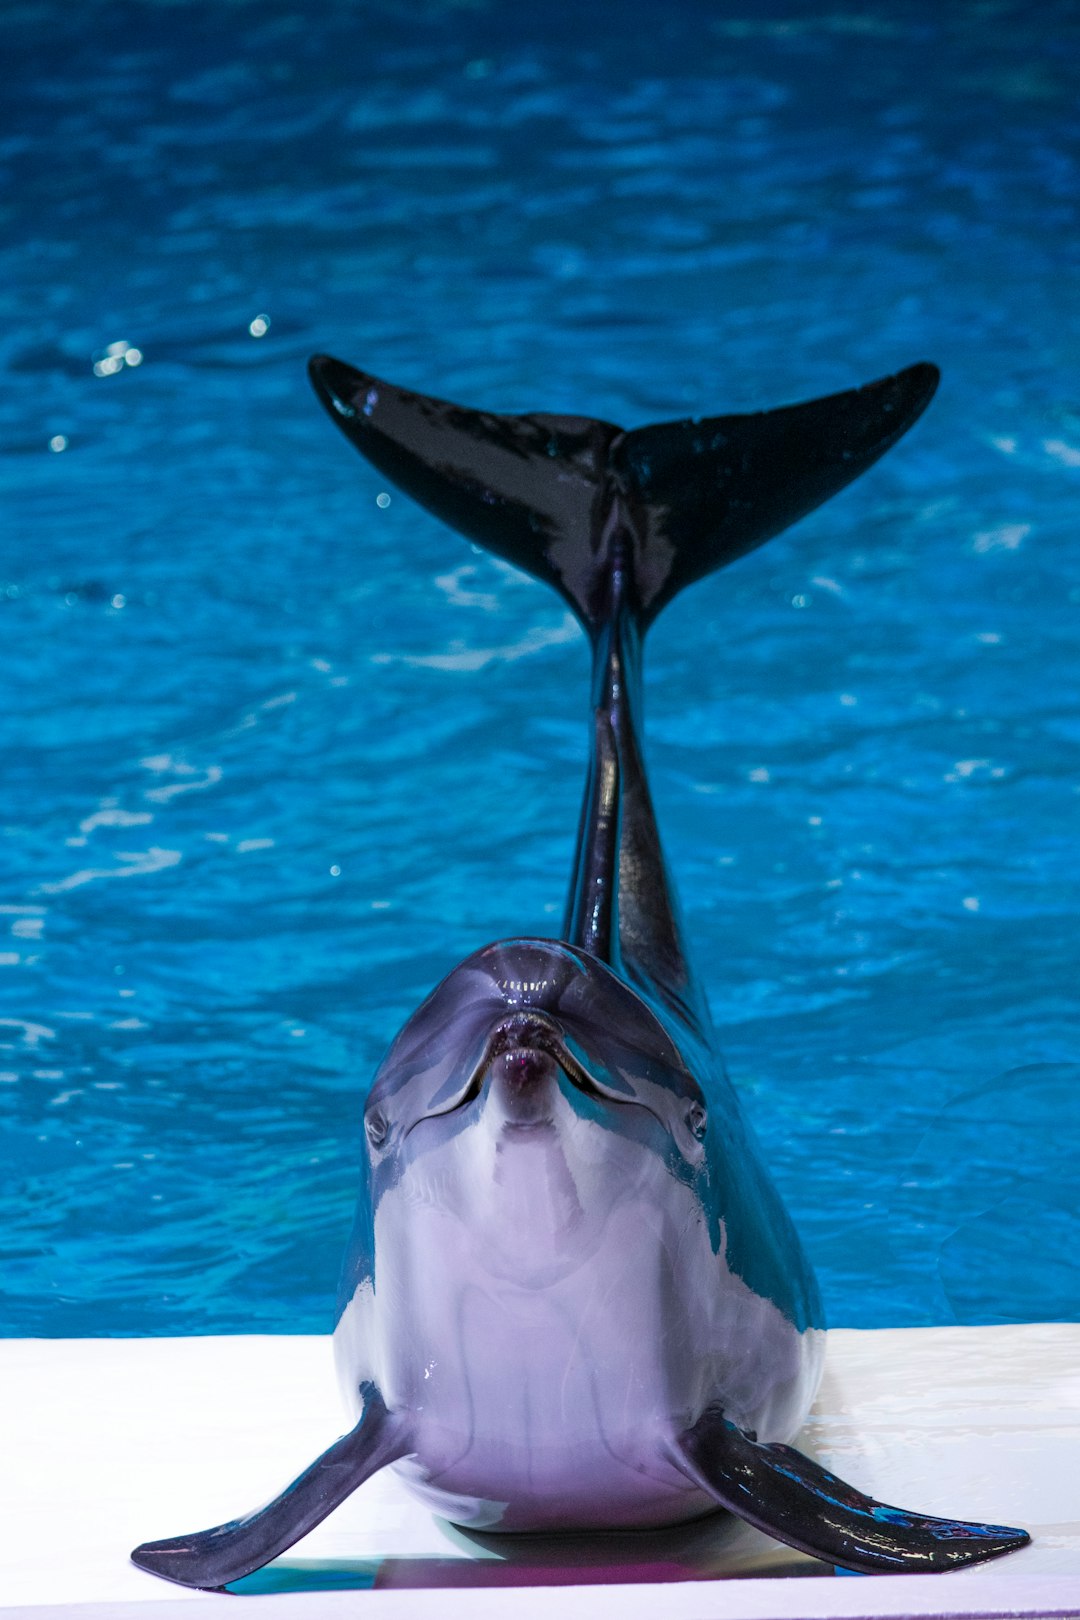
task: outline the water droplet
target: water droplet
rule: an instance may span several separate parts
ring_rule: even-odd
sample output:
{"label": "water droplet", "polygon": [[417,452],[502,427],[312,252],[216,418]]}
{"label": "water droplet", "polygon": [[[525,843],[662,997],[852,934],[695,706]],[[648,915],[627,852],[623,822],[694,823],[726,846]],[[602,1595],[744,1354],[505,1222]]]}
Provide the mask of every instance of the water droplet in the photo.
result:
{"label": "water droplet", "polygon": [[55,453],[61,453],[67,449],[69,442],[67,436],[62,434],[57,434],[50,438],[48,445],[49,450]]}
{"label": "water droplet", "polygon": [[253,318],[248,327],[251,337],[260,338],[266,334],[270,327],[270,317],[264,313],[260,313]]}
{"label": "water droplet", "polygon": [[390,494],[384,491],[379,493],[376,498],[376,504],[378,508],[385,509],[389,507],[391,503],[391,498]]}

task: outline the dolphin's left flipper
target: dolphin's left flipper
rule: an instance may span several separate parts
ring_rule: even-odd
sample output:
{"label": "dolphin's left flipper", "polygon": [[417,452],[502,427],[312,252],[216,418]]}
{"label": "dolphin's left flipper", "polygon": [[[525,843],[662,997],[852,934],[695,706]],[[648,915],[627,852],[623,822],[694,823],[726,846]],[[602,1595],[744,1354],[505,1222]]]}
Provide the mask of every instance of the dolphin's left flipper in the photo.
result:
{"label": "dolphin's left flipper", "polygon": [[275,1499],[254,1513],[205,1531],[138,1546],[131,1555],[132,1561],[145,1570],[185,1586],[217,1591],[268,1563],[310,1531],[366,1479],[383,1466],[406,1454],[411,1447],[405,1427],[386,1407],[373,1384],[361,1388],[365,1409],[356,1427],[327,1450]]}
{"label": "dolphin's left flipper", "polygon": [[787,1444],[761,1444],[725,1418],[720,1407],[708,1408],[695,1425],[680,1436],[674,1447],[674,1459],[682,1470],[726,1509],[770,1535],[806,1553],[846,1569],[869,1572],[939,1572],[994,1558],[1029,1543],[1025,1530],[930,1517],[881,1504],[841,1480]]}

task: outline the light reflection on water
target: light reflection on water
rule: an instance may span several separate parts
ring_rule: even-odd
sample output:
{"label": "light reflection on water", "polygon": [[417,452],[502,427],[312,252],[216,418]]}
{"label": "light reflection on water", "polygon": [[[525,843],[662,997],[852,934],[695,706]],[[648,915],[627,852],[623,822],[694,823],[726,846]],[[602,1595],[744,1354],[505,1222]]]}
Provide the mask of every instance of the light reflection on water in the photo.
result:
{"label": "light reflection on water", "polygon": [[650,640],[649,749],[662,823],[732,1069],[819,1267],[831,1319],[854,1326],[1077,1315],[1062,1259],[1077,1242],[1076,838],[1080,758],[1075,512],[1080,493],[1075,306],[1065,301],[1077,235],[1074,11],[831,4],[827,12],[690,4],[605,14],[495,7],[213,8],[58,6],[49,0],[5,25],[17,70],[0,137],[8,226],[0,287],[4,836],[0,844],[0,1140],[6,1332],[75,1334],[325,1329],[352,1198],[360,1091],[395,1027],[453,961],[498,934],[550,930],[562,907],[585,748],[586,654],[557,601],[386,492],[333,435],[302,380],[306,354],[324,349],[422,389],[499,409],[587,411],[620,422],[775,404],[863,381],[926,355],[944,367],[942,393],[910,440],[829,508],[674,607]]}

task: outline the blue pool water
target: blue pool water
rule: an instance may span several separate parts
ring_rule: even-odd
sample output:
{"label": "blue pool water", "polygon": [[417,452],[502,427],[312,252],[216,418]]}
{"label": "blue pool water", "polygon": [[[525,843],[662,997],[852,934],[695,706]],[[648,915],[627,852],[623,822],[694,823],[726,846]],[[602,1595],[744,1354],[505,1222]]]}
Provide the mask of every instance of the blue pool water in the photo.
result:
{"label": "blue pool water", "polygon": [[831,1321],[860,1326],[1080,1317],[1080,1019],[1077,1005],[1080,809],[1080,391],[1077,384],[1080,17],[1071,2],[730,0],[596,7],[417,0],[327,5],[30,0],[0,6],[8,81],[0,98],[0,732],[4,765],[0,890],[0,1158],[3,1330],[10,1335],[326,1330],[353,1196],[361,1090],[400,1020],[458,957],[497,935],[557,929],[576,820],[585,746],[585,644],[552,594],[471,549],[381,485],[329,426],[305,384],[304,358],[323,349],[418,389],[498,409],[583,412],[626,423],[771,405],[843,388],[928,357],[945,372],[940,395],[908,441],[830,506],[672,607],[649,643],[649,746],[658,810],[732,1071],[819,1270]]}

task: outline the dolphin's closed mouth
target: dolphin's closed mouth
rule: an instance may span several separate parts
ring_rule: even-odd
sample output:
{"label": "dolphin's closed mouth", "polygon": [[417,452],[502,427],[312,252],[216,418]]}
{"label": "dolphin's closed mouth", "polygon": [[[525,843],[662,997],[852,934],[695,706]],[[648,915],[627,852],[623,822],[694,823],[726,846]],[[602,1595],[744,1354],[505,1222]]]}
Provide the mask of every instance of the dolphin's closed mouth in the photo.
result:
{"label": "dolphin's closed mouth", "polygon": [[[488,1037],[480,1057],[467,1082],[444,1106],[426,1113],[422,1118],[431,1119],[455,1112],[481,1095],[485,1078],[495,1060],[506,1053],[533,1051],[549,1056],[582,1093],[595,1099],[624,1103],[636,1100],[605,1084],[589,1073],[567,1046],[562,1028],[554,1018],[538,1009],[515,1013],[500,1021]],[[418,1119],[405,1134],[415,1128]]]}
{"label": "dolphin's closed mouth", "polygon": [[539,1010],[531,1009],[511,1015],[500,1023],[490,1036],[474,1079],[478,1091],[484,1075],[496,1058],[508,1052],[531,1050],[546,1054],[560,1067],[570,1081],[583,1093],[594,1098],[622,1102],[633,1100],[590,1074],[569,1049],[562,1028],[554,1018]]}

